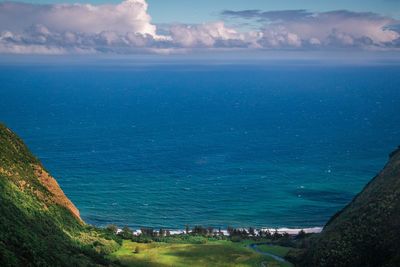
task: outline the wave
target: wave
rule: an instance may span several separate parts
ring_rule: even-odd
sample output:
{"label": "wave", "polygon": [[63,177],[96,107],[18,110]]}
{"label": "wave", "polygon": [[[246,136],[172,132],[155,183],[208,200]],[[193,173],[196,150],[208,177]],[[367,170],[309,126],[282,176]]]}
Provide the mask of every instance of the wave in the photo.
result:
{"label": "wave", "polygon": [[[300,231],[304,231],[306,233],[320,233],[323,229],[323,227],[298,228],[272,228],[264,227],[266,228],[255,229],[255,233],[257,234],[261,231],[268,231],[272,233],[277,232],[280,234],[284,234],[286,233],[290,235],[297,235]],[[162,230],[169,231],[171,236],[172,235],[176,235],[185,234],[187,230],[171,230],[162,228],[164,229]],[[228,236],[229,234],[227,229],[221,229],[220,231],[223,235]],[[135,229],[137,230],[132,230],[134,235],[136,235],[136,236],[141,234],[141,230],[139,229]],[[244,230],[248,230],[248,228],[238,228],[236,229]],[[219,230],[217,229],[213,229],[215,233],[219,232]],[[122,229],[118,229],[117,232],[118,233],[122,232]],[[158,230],[154,230],[154,232],[158,232]],[[191,232],[190,230],[189,233]]]}

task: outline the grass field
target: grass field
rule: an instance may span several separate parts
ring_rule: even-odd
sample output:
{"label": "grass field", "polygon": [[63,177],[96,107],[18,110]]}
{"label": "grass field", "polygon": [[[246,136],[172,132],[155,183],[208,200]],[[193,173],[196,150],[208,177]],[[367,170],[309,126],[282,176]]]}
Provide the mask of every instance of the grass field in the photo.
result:
{"label": "grass field", "polygon": [[[123,246],[109,257],[113,260],[117,260],[126,266],[157,266],[161,267],[172,266],[177,267],[190,266],[194,267],[199,266],[211,266],[215,267],[232,266],[261,266],[261,262],[268,263],[268,267],[281,267],[292,266],[285,264],[281,264],[270,258],[257,253],[246,247],[250,242],[234,243],[230,241],[212,241],[205,244],[182,244],[160,243],[156,242],[146,244],[129,241],[124,241]],[[284,251],[282,248],[278,250],[279,255],[283,255]],[[137,254],[135,250],[139,251]]]}
{"label": "grass field", "polygon": [[263,252],[267,252],[278,256],[283,257],[287,254],[290,249],[291,248],[281,246],[269,245],[260,245],[259,244],[258,249]]}

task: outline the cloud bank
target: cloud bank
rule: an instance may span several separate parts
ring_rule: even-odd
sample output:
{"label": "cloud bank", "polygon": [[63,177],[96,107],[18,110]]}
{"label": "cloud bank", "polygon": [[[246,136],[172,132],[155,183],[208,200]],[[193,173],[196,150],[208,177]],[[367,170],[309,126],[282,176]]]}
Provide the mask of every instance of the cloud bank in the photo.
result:
{"label": "cloud bank", "polygon": [[264,12],[257,10],[246,10],[244,11],[223,11],[223,15],[231,18],[238,19],[254,20],[263,24],[261,31],[263,35],[260,41],[266,46],[275,47],[301,47],[305,48],[316,47],[322,47],[341,48],[345,47],[377,49],[386,49],[396,47],[400,37],[399,31],[392,26],[398,23],[396,20],[373,13],[360,13],[343,10],[318,13],[312,13],[305,10],[270,11]]}
{"label": "cloud bank", "polygon": [[[12,2],[0,2],[0,53],[35,54],[98,53],[170,53],[186,51],[227,49],[280,50],[293,49],[297,50],[350,49],[395,50],[400,49],[400,21],[373,13],[359,13],[342,10],[329,12],[315,13],[304,10],[269,11],[253,10],[234,11],[226,10],[221,13],[221,21],[198,24],[178,24],[164,25],[162,30],[151,22],[151,17],[148,13],[148,6],[145,0],[126,0],[118,4],[93,5],[89,4],[65,4],[43,5]],[[251,30],[244,27],[227,25],[240,25],[239,21],[252,25]]]}

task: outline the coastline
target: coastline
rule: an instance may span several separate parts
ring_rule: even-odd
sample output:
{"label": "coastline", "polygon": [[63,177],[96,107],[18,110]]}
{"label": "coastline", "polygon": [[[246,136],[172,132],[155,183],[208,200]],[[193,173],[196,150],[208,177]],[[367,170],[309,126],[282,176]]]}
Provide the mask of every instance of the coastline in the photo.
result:
{"label": "coastline", "polygon": [[[302,229],[305,233],[309,234],[314,233],[320,233],[323,229],[323,227],[298,228],[284,228],[286,227],[278,228],[272,228],[264,227],[266,228],[254,229],[254,231],[257,235],[261,231],[268,231],[272,233],[276,232],[280,234],[282,234],[297,235]],[[169,231],[170,235],[178,235],[185,234],[187,230],[181,229],[176,230],[164,229],[163,230]],[[229,236],[228,230],[226,229],[222,229],[219,231],[218,229],[214,229],[214,233],[219,233],[220,235]],[[139,229],[133,229],[132,232],[134,236],[138,236],[143,232]],[[123,232],[122,228],[118,228],[117,230],[117,234]],[[248,228],[238,228],[236,229],[244,230],[248,231]],[[154,228],[154,232],[158,233],[160,231],[155,229]],[[190,234],[193,231],[189,231]]]}

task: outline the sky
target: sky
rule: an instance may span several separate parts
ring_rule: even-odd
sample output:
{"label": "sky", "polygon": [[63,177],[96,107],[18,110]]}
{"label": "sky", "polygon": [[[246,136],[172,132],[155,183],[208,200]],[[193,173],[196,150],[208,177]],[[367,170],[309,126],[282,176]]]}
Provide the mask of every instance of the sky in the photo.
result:
{"label": "sky", "polygon": [[174,54],[191,53],[195,51],[294,51],[388,51],[398,53],[400,46],[400,0],[331,0],[205,0],[199,1],[165,0],[29,0],[24,2],[0,1],[0,54],[89,54],[106,53],[129,54],[141,53]]}
{"label": "sky", "polygon": [[[201,23],[219,18],[219,13],[223,10],[248,10],[252,9],[271,10],[280,10],[303,9],[314,11],[348,10],[362,12],[374,12],[391,17],[400,18],[400,0],[336,0],[332,1],[328,0],[204,0],[200,1],[194,0],[148,0],[149,7],[149,11],[155,23],[169,23],[174,22],[197,23]],[[113,3],[115,4],[121,2],[117,0],[26,0],[22,2],[37,3],[87,3],[96,4]]]}
{"label": "sky", "polygon": [[149,11],[156,22],[165,23],[177,21],[182,22],[202,23],[203,22],[218,19],[220,11],[225,10],[249,10],[253,9],[268,10],[281,10],[304,9],[312,11],[351,10],[351,11],[374,12],[393,17],[400,18],[400,1],[398,0],[307,0],[216,0],[207,0],[197,1],[189,0],[185,1],[181,0],[149,0]]}

